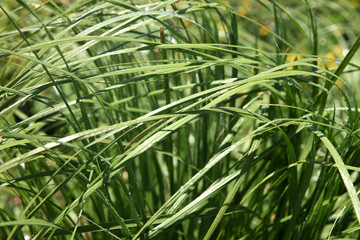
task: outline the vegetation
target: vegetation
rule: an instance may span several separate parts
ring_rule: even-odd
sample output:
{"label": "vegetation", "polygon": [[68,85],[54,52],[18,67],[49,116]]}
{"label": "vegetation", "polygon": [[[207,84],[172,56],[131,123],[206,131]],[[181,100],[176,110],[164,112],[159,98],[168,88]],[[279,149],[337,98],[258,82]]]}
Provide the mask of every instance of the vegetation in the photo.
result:
{"label": "vegetation", "polygon": [[358,50],[360,46],[359,3],[355,0],[282,1],[268,0],[249,1],[189,0],[185,1],[77,0],[2,0],[0,7],[0,239],[346,239],[359,239],[360,203],[358,196],[360,144],[359,90],[360,62]]}

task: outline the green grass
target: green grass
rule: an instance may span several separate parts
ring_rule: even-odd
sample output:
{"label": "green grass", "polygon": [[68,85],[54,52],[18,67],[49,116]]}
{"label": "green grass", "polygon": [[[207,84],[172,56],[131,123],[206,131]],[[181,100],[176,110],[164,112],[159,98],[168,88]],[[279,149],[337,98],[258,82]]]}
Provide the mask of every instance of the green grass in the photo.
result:
{"label": "green grass", "polygon": [[110,0],[103,1],[29,0],[4,0],[0,5],[0,239],[116,239],[358,239],[360,235],[359,167],[360,145],[359,84],[360,70],[359,3],[353,0],[337,2],[329,0],[307,1],[204,1],[140,1]]}

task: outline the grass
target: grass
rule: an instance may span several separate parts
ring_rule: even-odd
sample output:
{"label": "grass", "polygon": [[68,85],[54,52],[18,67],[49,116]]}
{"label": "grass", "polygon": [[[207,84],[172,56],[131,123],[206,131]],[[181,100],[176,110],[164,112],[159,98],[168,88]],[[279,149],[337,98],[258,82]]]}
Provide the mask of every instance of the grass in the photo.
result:
{"label": "grass", "polygon": [[360,36],[358,16],[360,7],[356,0],[336,2],[328,0],[310,1],[199,1],[123,1],[9,0],[0,2],[0,239],[356,239],[360,238],[359,165],[360,146],[359,119]]}

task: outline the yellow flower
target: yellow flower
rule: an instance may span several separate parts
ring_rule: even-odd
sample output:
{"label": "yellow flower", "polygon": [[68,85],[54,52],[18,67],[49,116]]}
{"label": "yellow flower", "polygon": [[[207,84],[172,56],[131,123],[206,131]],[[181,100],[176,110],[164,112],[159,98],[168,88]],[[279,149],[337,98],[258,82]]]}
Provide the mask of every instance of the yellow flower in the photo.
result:
{"label": "yellow flower", "polygon": [[343,51],[344,49],[339,45],[335,45],[333,48],[332,52],[338,57],[343,57]]}
{"label": "yellow flower", "polygon": [[271,23],[267,22],[263,25],[265,26],[263,27],[259,30],[259,34],[262,36],[265,36],[269,34],[269,30],[271,27]]}
{"label": "yellow flower", "polygon": [[246,0],[241,0],[241,4],[242,4],[237,11],[239,14],[244,15],[248,15],[246,14],[250,11],[251,7],[250,1]]}
{"label": "yellow flower", "polygon": [[350,0],[350,4],[353,8],[357,8],[360,7],[359,1],[357,0]]}
{"label": "yellow flower", "polygon": [[182,19],[182,21],[186,27],[188,27],[190,23],[191,22],[185,19]]}
{"label": "yellow flower", "polygon": [[[290,55],[289,58],[288,62],[293,62],[297,61],[301,59],[301,56],[299,55]],[[285,69],[290,70],[294,69],[294,66],[292,66],[288,67]]]}
{"label": "yellow flower", "polygon": [[246,15],[247,13],[246,7],[245,9],[242,5],[241,7],[238,7],[240,8],[236,11],[241,15]]}
{"label": "yellow flower", "polygon": [[334,59],[335,59],[335,56],[333,52],[330,52],[328,53],[324,56],[328,59],[325,59],[327,67],[330,69],[332,68],[336,68],[338,64],[336,62]]}
{"label": "yellow flower", "polygon": [[[222,3],[229,5],[230,5],[230,2],[225,0],[226,1],[222,1]],[[221,4],[220,8],[226,10],[226,7],[222,5]]]}
{"label": "yellow flower", "polygon": [[338,64],[336,61],[337,58],[340,59],[344,57],[344,49],[339,45],[335,45],[334,47],[333,45],[332,51],[328,52],[325,56],[325,60],[324,58],[322,63],[320,61],[318,65],[323,68],[325,67],[324,64],[330,69],[335,68],[337,68]]}

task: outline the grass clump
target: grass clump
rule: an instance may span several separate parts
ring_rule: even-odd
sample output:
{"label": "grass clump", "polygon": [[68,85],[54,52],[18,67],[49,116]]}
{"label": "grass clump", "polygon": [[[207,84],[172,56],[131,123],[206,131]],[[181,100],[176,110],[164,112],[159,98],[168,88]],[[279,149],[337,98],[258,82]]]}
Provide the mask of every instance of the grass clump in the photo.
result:
{"label": "grass clump", "polygon": [[162,1],[68,1],[64,0],[3,1],[0,5],[0,201],[0,239],[120,239],[334,239],[359,237],[360,205],[358,196],[360,140],[359,135],[358,91],[360,38],[356,20],[360,8],[356,1],[289,1],[282,3],[275,1]]}

